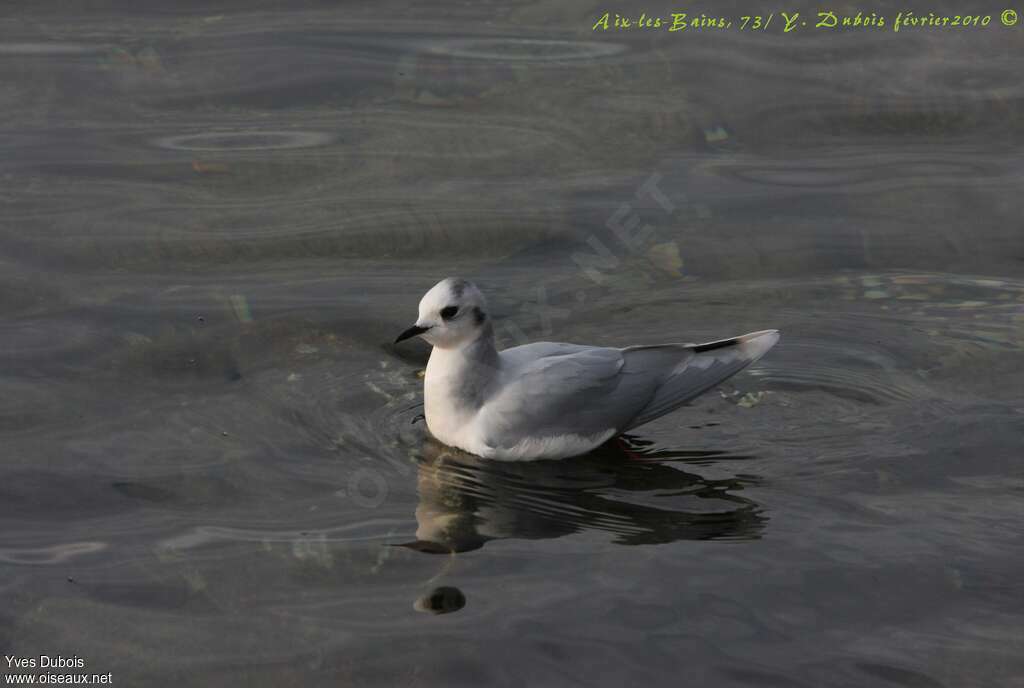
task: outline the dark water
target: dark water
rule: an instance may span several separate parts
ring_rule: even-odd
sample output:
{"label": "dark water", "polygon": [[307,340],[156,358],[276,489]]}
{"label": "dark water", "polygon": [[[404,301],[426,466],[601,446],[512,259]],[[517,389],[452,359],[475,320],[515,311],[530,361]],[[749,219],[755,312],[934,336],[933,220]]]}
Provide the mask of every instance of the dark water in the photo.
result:
{"label": "dark water", "polygon": [[[1021,30],[999,26],[1000,5],[986,30],[741,32],[591,32],[604,7],[584,2],[477,3],[151,2],[6,2],[0,10],[0,592],[0,647],[11,656],[76,655],[119,685],[388,686],[570,685],[849,686],[1024,686],[1024,458],[1024,272]],[[763,361],[688,408],[640,429],[629,442],[577,460],[520,464],[485,463],[428,442],[420,415],[424,348],[387,344],[413,320],[420,293],[449,273],[476,279],[490,296],[506,346],[525,338],[612,344],[710,339],[778,326],[784,339]],[[695,11],[740,16],[750,7],[722,3]],[[892,15],[906,7],[883,3],[858,9]],[[943,2],[919,10],[952,13],[963,8]],[[764,13],[817,9],[763,5]]]}

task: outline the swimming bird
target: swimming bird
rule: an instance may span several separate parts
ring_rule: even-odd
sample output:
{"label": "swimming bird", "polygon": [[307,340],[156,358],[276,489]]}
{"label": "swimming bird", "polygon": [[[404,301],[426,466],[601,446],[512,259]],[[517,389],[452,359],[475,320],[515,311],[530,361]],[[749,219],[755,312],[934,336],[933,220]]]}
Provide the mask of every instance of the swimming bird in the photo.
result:
{"label": "swimming bird", "polygon": [[451,276],[437,283],[420,299],[417,322],[398,336],[395,344],[418,335],[433,346],[424,377],[424,413],[429,433],[441,442],[485,458],[508,460],[555,459],[584,454],[618,435],[663,416],[709,390],[763,356],[779,340],[778,330],[766,330],[703,344],[670,343],[619,348],[545,342],[532,343],[498,351],[485,297],[472,282]]}

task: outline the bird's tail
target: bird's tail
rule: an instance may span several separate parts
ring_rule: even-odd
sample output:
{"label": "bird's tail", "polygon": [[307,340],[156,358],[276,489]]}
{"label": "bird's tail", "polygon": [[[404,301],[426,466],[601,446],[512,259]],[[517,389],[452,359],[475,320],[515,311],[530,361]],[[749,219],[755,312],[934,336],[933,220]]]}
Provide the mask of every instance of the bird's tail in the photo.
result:
{"label": "bird's tail", "polygon": [[732,338],[696,345],[666,345],[651,347],[635,347],[625,350],[628,366],[631,358],[677,356],[679,363],[666,369],[667,373],[651,400],[631,422],[625,430],[632,429],[666,414],[718,385],[767,353],[777,342],[780,336],[778,330],[764,330]]}

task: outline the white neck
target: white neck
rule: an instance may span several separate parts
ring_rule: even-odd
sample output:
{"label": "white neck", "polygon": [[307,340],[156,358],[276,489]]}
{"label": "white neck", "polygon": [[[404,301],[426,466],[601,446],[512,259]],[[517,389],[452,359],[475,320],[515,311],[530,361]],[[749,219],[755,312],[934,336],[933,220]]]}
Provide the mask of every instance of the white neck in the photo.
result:
{"label": "white neck", "polygon": [[494,346],[493,335],[488,323],[487,327],[478,338],[458,348],[446,348],[434,347],[427,365],[424,382],[424,412],[428,428],[436,438],[447,444],[456,444],[452,441],[462,427],[470,422],[485,400],[499,371],[500,358]]}

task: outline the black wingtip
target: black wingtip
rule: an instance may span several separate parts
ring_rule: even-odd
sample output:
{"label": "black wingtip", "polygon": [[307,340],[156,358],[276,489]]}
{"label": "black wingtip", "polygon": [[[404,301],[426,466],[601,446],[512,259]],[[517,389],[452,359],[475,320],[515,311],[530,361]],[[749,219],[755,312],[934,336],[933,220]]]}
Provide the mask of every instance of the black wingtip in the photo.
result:
{"label": "black wingtip", "polygon": [[[746,334],[740,336],[694,345],[690,345],[690,349],[697,353],[701,353],[743,344],[755,341],[764,336],[774,336],[776,342],[780,335],[779,330],[774,329],[770,330],[763,330]],[[773,341],[769,348],[776,343]]]}
{"label": "black wingtip", "polygon": [[740,342],[741,338],[736,337],[692,346],[692,351],[699,353],[711,351],[736,345]]}

